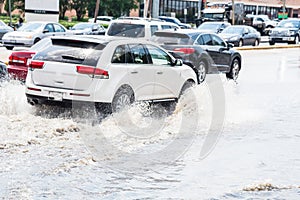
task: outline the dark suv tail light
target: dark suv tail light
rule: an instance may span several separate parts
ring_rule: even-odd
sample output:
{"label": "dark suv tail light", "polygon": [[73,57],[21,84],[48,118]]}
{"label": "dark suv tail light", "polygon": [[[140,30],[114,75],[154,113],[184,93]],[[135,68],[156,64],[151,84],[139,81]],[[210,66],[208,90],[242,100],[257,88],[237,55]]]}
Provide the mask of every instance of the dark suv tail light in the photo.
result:
{"label": "dark suv tail light", "polygon": [[108,79],[109,77],[108,71],[102,69],[89,66],[76,66],[76,68],[77,72],[81,74],[85,74],[93,76],[95,78],[104,79]]}
{"label": "dark suv tail light", "polygon": [[31,61],[29,65],[30,68],[37,69],[42,69],[44,65],[44,62],[38,61]]}
{"label": "dark suv tail light", "polygon": [[181,52],[185,54],[192,54],[196,51],[195,50],[194,48],[176,48],[172,51],[177,52]]}

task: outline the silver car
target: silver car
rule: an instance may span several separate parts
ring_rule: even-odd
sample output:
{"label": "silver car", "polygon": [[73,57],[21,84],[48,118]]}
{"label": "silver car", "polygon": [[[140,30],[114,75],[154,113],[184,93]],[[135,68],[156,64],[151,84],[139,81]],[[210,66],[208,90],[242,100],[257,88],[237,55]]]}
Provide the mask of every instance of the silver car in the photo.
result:
{"label": "silver car", "polygon": [[3,35],[7,33],[8,32],[10,32],[14,31],[13,28],[12,28],[4,23],[1,19],[0,22],[0,43],[2,40]]}
{"label": "silver car", "polygon": [[7,33],[3,36],[2,41],[3,45],[9,50],[11,50],[16,46],[22,46],[29,47],[46,37],[53,36],[65,35],[72,34],[62,25],[58,23],[50,22],[28,22],[20,27],[17,31]]}

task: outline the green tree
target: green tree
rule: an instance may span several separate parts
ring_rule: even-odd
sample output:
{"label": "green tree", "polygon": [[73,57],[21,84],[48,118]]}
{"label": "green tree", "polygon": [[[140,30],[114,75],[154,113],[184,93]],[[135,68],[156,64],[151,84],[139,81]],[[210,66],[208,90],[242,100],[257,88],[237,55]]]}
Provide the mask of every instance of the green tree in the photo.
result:
{"label": "green tree", "polygon": [[[128,15],[131,9],[136,9],[138,8],[136,0],[101,0],[100,3],[100,8],[98,13],[98,17],[100,15],[107,15],[117,17],[125,15]],[[95,1],[90,2],[88,6],[89,16],[92,17],[94,16],[96,1],[97,0],[93,0]]]}
{"label": "green tree", "polygon": [[59,0],[59,15],[60,19],[64,19],[65,17],[65,13],[66,11],[71,9],[71,1],[69,0]]}
{"label": "green tree", "polygon": [[86,14],[87,9],[89,4],[89,1],[83,0],[72,0],[71,8],[75,10],[76,12],[77,20],[80,21],[81,21]]}
{"label": "green tree", "polygon": [[[11,0],[11,11],[16,10],[14,9],[19,9],[23,11],[25,10],[25,0]],[[8,2],[10,1],[6,0],[5,9],[9,15],[9,6]]]}

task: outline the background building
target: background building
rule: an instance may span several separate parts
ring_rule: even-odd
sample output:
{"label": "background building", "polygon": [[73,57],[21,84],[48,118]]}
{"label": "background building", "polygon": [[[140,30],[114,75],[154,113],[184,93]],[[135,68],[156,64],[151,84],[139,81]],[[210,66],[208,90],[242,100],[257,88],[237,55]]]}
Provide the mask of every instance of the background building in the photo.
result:
{"label": "background building", "polygon": [[[150,4],[150,8],[151,16],[154,17],[161,15],[166,16],[174,16],[178,18],[183,22],[193,22],[197,18],[199,0],[149,0]],[[244,5],[245,14],[265,14],[272,18],[278,18],[278,13],[282,8],[284,0],[235,0],[236,3],[243,3]],[[300,17],[300,0],[285,0],[286,10],[289,17],[296,17],[296,18]],[[202,0],[206,6],[210,3],[218,3],[216,2],[225,3],[231,3],[231,0]],[[143,16],[144,10],[144,1],[142,0],[140,5],[139,16]],[[151,9],[152,8],[159,8],[157,9]]]}

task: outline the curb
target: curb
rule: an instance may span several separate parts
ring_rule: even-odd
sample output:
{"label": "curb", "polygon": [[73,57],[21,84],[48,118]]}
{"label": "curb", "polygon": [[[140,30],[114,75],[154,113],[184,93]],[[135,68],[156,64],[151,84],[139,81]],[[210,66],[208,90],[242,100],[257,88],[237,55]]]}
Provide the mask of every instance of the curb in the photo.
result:
{"label": "curb", "polygon": [[293,45],[282,45],[278,46],[274,45],[275,46],[264,46],[248,47],[237,47],[233,49],[242,50],[262,50],[275,49],[290,48],[300,48],[300,44],[297,44]]}

